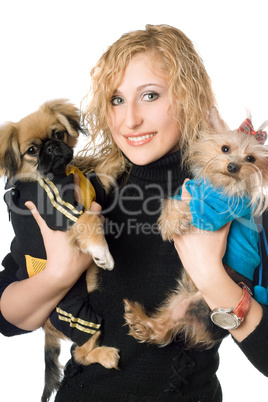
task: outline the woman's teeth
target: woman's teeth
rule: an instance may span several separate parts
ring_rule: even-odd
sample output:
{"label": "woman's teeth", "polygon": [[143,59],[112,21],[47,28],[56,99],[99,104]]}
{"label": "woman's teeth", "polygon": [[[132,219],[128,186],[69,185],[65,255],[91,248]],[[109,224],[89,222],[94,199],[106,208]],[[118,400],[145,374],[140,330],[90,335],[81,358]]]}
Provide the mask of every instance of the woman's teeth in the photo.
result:
{"label": "woman's teeth", "polygon": [[152,137],[157,133],[153,133],[151,134],[144,135],[142,136],[128,137],[129,140],[135,142],[141,141]]}

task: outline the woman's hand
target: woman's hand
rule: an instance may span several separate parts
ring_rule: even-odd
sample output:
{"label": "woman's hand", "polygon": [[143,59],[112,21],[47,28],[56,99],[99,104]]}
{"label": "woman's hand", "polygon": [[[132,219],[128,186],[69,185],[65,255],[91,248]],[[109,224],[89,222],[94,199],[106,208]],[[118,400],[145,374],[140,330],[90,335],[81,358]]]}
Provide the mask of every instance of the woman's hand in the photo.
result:
{"label": "woman's hand", "polygon": [[[222,263],[222,259],[225,253],[230,225],[232,223],[229,223],[217,231],[213,232],[206,231],[192,227],[190,233],[182,236],[174,235],[174,245],[186,270],[198,288],[201,290],[208,285],[213,276],[221,273],[225,273]],[[191,197],[190,193],[186,190],[185,185],[183,185],[182,192],[182,201],[190,203]]]}
{"label": "woman's hand", "polygon": [[[27,202],[26,205],[31,211],[40,229],[43,239],[47,256],[47,264],[45,269],[54,277],[55,275],[55,280],[60,280],[62,285],[68,287],[72,286],[78,279],[85,270],[89,267],[93,260],[92,260],[91,256],[85,254],[80,251],[73,248],[70,243],[66,232],[56,231],[49,228],[44,220],[39,213],[35,205],[31,202]],[[92,201],[91,210],[94,213],[98,214],[102,211],[100,205]]]}
{"label": "woman's hand", "polygon": [[[222,259],[225,253],[230,225],[229,223],[217,231],[213,232],[208,232],[194,228],[189,234],[181,236],[174,236],[174,244],[182,262],[184,267],[190,276],[211,309],[219,307],[227,308],[235,307],[241,299],[242,293],[241,287],[234,282],[227,273],[223,266]],[[234,337],[240,342],[246,338],[256,327],[259,323],[262,317],[262,307],[252,298],[251,307],[243,322],[237,329],[230,331]],[[191,199],[190,195],[183,185],[182,194],[182,200],[189,203]]]}

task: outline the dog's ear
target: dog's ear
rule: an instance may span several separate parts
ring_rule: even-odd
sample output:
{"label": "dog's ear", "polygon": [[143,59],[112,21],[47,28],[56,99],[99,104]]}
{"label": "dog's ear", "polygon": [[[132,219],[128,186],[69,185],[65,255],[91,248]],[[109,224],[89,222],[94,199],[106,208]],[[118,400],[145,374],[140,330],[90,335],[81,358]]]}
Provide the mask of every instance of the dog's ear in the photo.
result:
{"label": "dog's ear", "polygon": [[19,148],[18,139],[18,135],[16,125],[15,123],[10,122],[0,127],[0,176],[7,175],[9,178],[15,175],[19,168],[21,164],[21,156]]}
{"label": "dog's ear", "polygon": [[221,133],[225,131],[229,130],[229,129],[227,125],[223,120],[220,115],[216,107],[213,106],[210,111],[209,114],[208,119],[210,127],[218,133]]}
{"label": "dog's ear", "polygon": [[66,129],[70,136],[77,138],[80,133],[86,134],[80,123],[80,112],[78,108],[77,108],[66,99],[56,99],[58,100],[47,101],[43,106],[44,108],[49,109],[50,112],[56,116],[59,121]]}

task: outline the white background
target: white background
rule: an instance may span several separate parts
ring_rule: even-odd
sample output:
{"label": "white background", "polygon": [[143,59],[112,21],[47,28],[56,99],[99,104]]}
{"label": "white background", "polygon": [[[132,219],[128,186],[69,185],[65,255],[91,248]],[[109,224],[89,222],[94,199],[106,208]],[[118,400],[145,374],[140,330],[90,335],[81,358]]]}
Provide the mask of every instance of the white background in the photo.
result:
{"label": "white background", "polygon": [[[159,24],[163,23],[173,25],[184,31],[194,42],[205,63],[206,67],[211,78],[218,101],[220,112],[231,128],[237,128],[246,116],[245,109],[250,107],[253,117],[253,123],[257,129],[264,120],[268,119],[268,104],[267,100],[268,88],[268,55],[267,6],[265,0],[217,0],[140,0],[130,1],[110,0],[106,1],[76,0],[21,0],[0,2],[0,124],[8,120],[15,121],[35,110],[46,100],[63,97],[70,98],[78,107],[89,86],[89,71],[106,48],[122,34],[130,30],[143,29],[146,24]],[[28,402],[38,402],[43,384],[43,334],[41,329],[32,334],[8,339],[0,335],[0,398],[5,402],[23,401]],[[252,401],[267,401],[267,379],[252,367],[231,339],[227,339],[220,349],[221,363],[218,374],[222,384],[225,402]],[[0,256],[1,260],[9,250],[9,245],[13,236],[2,197],[3,184],[0,180],[1,245]],[[69,356],[69,343],[64,346],[63,363]]]}

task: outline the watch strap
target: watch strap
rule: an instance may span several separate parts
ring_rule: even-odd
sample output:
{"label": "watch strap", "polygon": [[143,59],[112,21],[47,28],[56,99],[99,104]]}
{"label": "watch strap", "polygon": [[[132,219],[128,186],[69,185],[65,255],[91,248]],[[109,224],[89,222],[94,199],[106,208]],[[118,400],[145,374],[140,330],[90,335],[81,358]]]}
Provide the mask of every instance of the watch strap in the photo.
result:
{"label": "watch strap", "polygon": [[239,283],[239,284],[243,289],[242,297],[237,305],[233,310],[233,314],[235,314],[238,318],[238,319],[242,321],[246,315],[249,310],[251,303],[252,293],[248,286],[246,285],[242,282]]}
{"label": "watch strap", "polygon": [[238,303],[236,307],[232,308],[216,308],[212,311],[210,316],[213,323],[221,328],[228,330],[232,330],[237,328],[243,321],[250,308],[251,303],[252,293],[250,289],[241,281],[238,285],[242,287],[243,291],[242,296]]}

